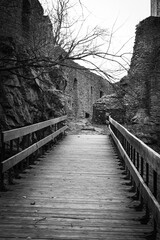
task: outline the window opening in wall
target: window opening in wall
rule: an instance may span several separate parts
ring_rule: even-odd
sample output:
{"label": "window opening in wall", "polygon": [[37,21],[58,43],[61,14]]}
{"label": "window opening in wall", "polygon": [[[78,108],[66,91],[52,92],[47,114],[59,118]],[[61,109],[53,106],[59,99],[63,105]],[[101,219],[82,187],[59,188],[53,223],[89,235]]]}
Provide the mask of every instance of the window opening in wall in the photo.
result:
{"label": "window opening in wall", "polygon": [[76,78],[75,77],[73,84],[73,108],[74,116],[77,117],[78,113],[78,82]]}
{"label": "window opening in wall", "polygon": [[93,89],[91,85],[91,94],[93,94]]}
{"label": "window opening in wall", "polygon": [[30,19],[31,9],[31,5],[29,1],[30,0],[23,0],[22,7],[22,23],[23,31],[28,32],[30,27]]}
{"label": "window opening in wall", "polygon": [[103,91],[100,91],[100,99],[103,95]]}
{"label": "window opening in wall", "polygon": [[85,118],[89,118],[90,116],[90,114],[86,112],[85,114]]}

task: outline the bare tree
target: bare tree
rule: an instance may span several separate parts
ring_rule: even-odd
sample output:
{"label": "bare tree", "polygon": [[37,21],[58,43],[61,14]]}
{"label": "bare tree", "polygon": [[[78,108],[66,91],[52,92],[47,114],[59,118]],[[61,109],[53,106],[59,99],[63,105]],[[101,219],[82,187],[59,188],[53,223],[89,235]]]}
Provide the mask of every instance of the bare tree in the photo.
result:
{"label": "bare tree", "polygon": [[[71,64],[71,61],[77,61],[86,63],[89,69],[96,72],[112,82],[116,78],[115,76],[121,72],[127,70],[129,66],[129,61],[127,57],[128,53],[121,54],[120,50],[115,53],[110,52],[110,48],[113,32],[109,33],[108,29],[102,29],[97,26],[90,28],[91,27],[86,28],[85,26],[87,19],[83,14],[84,8],[80,0],[77,3],[82,12],[76,17],[72,17],[71,10],[72,12],[75,6],[71,4],[71,0],[55,0],[48,6],[47,11],[48,16],[43,16],[43,13],[35,14],[35,9],[29,3],[22,6],[24,9],[24,13],[22,17],[22,24],[20,20],[15,19],[16,24],[24,25],[23,33],[20,42],[19,49],[14,44],[8,44],[8,52],[4,52],[2,48],[0,59],[0,72],[7,71],[29,77],[25,74],[22,74],[22,70],[29,68],[36,70],[36,78],[46,73],[50,72],[52,68],[59,66],[72,67],[76,66]],[[108,62],[117,64],[118,68],[114,72],[100,66],[98,62],[102,61],[107,63]],[[21,6],[14,4],[6,5],[3,0],[0,6],[1,9],[7,8],[8,14],[12,13],[13,7],[18,8]],[[15,13],[15,17],[20,18]],[[18,35],[20,33],[16,30]]]}
{"label": "bare tree", "polygon": [[[110,33],[108,29],[103,29],[98,26],[90,27],[86,27],[87,21],[87,17],[84,16],[84,7],[80,0],[76,2],[80,10],[77,18],[76,17],[70,18],[74,14],[70,13],[75,6],[71,4],[69,0],[59,0],[54,2],[54,4],[48,8],[47,12],[53,24],[53,32],[56,46],[57,45],[66,51],[65,59],[75,60],[78,61],[88,63],[88,68],[101,74],[105,77],[111,78],[111,77],[115,78],[117,75],[123,71],[127,71],[129,67],[129,60],[128,56],[132,54],[130,52],[124,53],[126,52],[121,53],[124,47],[128,43],[124,43],[118,51],[114,52],[111,49],[112,39],[114,35],[116,30],[114,31],[115,23]],[[114,72],[102,67],[101,61],[113,63],[117,65],[117,69]],[[81,9],[81,14],[79,13]]]}

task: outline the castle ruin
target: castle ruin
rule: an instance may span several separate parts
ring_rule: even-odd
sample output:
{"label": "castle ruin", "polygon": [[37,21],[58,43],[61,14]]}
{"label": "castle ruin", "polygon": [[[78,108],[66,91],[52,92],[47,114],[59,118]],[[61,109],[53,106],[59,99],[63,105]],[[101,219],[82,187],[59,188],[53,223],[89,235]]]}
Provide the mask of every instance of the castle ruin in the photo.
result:
{"label": "castle ruin", "polygon": [[[104,94],[109,94],[111,90],[111,85],[101,77],[76,63],[70,60],[67,67],[56,64],[57,59],[60,59],[63,49],[55,49],[52,29],[54,28],[51,23],[49,17],[44,15],[43,9],[38,0],[2,0],[0,7],[0,70],[1,86],[0,99],[1,129],[12,128],[29,124],[67,113],[70,117],[79,118],[88,118],[92,116],[93,103]],[[53,66],[49,67],[40,66],[49,60],[47,59],[52,59]]]}

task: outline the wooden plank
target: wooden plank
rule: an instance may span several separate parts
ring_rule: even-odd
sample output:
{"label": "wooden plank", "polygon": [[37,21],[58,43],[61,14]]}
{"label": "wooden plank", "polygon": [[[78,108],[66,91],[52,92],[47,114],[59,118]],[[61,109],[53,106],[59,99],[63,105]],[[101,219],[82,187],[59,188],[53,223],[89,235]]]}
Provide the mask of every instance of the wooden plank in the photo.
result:
{"label": "wooden plank", "polygon": [[153,195],[152,193],[145,183],[143,179],[134,165],[123,148],[123,147],[118,139],[110,128],[110,132],[114,141],[115,141],[117,147],[129,170],[136,184],[136,185],[140,192],[142,196],[145,203],[146,203],[153,214],[158,226],[160,225],[160,206],[156,199]]}
{"label": "wooden plank", "polygon": [[108,136],[69,135],[59,144],[54,146],[53,150],[45,154],[45,158],[41,158],[33,168],[27,170],[26,174],[21,174],[22,178],[15,180],[15,185],[10,186],[11,191],[1,192],[0,203],[1,208],[0,221],[0,239],[12,239],[16,238],[23,239],[43,239],[47,240],[52,239],[75,240],[80,239],[93,240],[123,240],[141,240],[152,230],[151,226],[141,225],[137,219],[143,216],[144,212],[136,212],[134,208],[130,208],[133,204],[132,200],[129,198],[133,193],[128,192],[129,187],[123,184],[125,180],[122,179],[122,170],[119,169],[119,160]]}
{"label": "wooden plank", "polygon": [[153,169],[159,174],[160,174],[160,154],[159,154],[149,147],[143,142],[132,134],[125,128],[110,117],[109,120],[123,135],[136,150],[147,162],[152,168]]}
{"label": "wooden plank", "polygon": [[28,134],[39,130],[62,121],[66,120],[67,118],[66,114],[65,116],[60,117],[56,118],[41,122],[31,125],[20,128],[13,129],[13,130],[4,131],[2,132],[2,136],[3,142],[9,141],[23,136]]}
{"label": "wooden plank", "polygon": [[2,162],[2,173],[6,172],[9,169],[14,166],[21,161],[36,151],[41,147],[45,145],[47,143],[52,140],[61,133],[63,133],[67,128],[67,126],[65,126],[55,132],[46,137],[32,145],[24,150],[9,158]]}

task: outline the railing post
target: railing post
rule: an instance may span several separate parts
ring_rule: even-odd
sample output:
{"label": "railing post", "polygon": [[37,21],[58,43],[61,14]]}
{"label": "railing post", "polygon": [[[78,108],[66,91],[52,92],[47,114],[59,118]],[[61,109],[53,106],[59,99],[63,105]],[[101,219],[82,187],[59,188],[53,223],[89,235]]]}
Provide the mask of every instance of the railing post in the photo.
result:
{"label": "railing post", "polygon": [[[153,170],[153,194],[157,200],[157,172]],[[157,225],[155,219],[154,222],[154,232],[157,232]]]}
{"label": "railing post", "polygon": [[146,161],[146,184],[148,187],[149,183],[149,165]]}
{"label": "railing post", "polygon": [[[144,223],[148,223],[148,222],[150,218],[150,213],[147,203],[146,206],[144,219]],[[146,161],[146,184],[148,187],[149,183],[149,165]]]}
{"label": "railing post", "polygon": [[[15,171],[15,178],[19,178],[19,164],[17,164],[14,169]],[[17,154],[19,151],[19,146],[20,148],[19,143],[19,138],[17,138],[16,143],[16,148]]]}
{"label": "railing post", "polygon": [[4,161],[5,157],[5,146],[3,133],[1,133],[1,137],[2,147],[2,152],[0,162],[0,190],[4,191],[3,190],[5,189],[4,182],[4,178],[3,167],[2,162]]}
{"label": "railing post", "polygon": [[131,153],[131,158],[130,156],[132,162],[133,160],[133,149],[132,144],[130,149]]}
{"label": "railing post", "polygon": [[[49,142],[53,142],[53,139],[57,140],[58,136],[62,135],[63,130],[61,129],[55,134],[54,132],[44,129],[54,126],[56,132],[58,127],[62,128],[63,122],[66,118],[66,116],[57,118],[52,119],[29,126],[24,127],[5,131],[1,133],[2,151],[0,158],[0,188],[5,190],[4,181],[5,172],[9,173],[8,174],[8,183],[12,183],[12,179],[13,175],[18,178],[18,174],[20,171],[23,172],[24,167],[29,166],[32,159],[30,157],[32,153],[38,152],[41,147],[41,150],[43,146],[47,146],[48,150]],[[12,156],[8,156],[8,152],[10,152]],[[42,134],[44,138],[46,139],[42,139]],[[34,139],[34,134],[35,136],[35,142]],[[20,139],[22,139],[21,141],[20,143]],[[3,162],[7,159],[7,161]],[[21,152],[18,151],[21,150]],[[7,152],[7,157],[6,155]],[[44,135],[43,134],[44,131]]]}
{"label": "railing post", "polygon": [[144,174],[144,161],[142,157],[141,158],[141,174],[142,178]]}
{"label": "railing post", "polygon": [[[160,223],[160,212],[159,203],[157,199],[159,196],[159,191],[158,186],[159,181],[158,177],[160,172],[159,164],[160,158],[160,154],[157,153],[136,137],[121,125],[112,118],[110,120],[112,125],[111,130],[111,135],[117,145],[119,151],[120,151],[122,158],[124,155],[124,160],[127,164],[125,165],[129,166],[130,171],[131,175],[135,178],[137,201],[138,199],[142,202],[138,207],[139,211],[145,205],[146,214],[141,221],[145,224],[149,221],[150,213],[149,211],[151,211],[153,215],[154,221],[154,236],[157,232],[157,227]],[[116,133],[116,128],[120,134],[120,138],[123,134],[122,141],[120,146]],[[153,187],[151,187],[149,183],[150,179],[149,179],[152,175],[150,169],[152,167],[153,175]],[[135,167],[136,168],[132,167],[131,160]],[[146,184],[142,181],[142,177],[144,179]],[[151,191],[147,191],[148,188]],[[154,209],[154,211],[151,210]]]}
{"label": "railing post", "polygon": [[133,155],[133,164],[135,165],[136,154],[136,150],[134,148]]}
{"label": "railing post", "polygon": [[[11,168],[10,170],[9,168],[8,175],[8,182],[9,184],[13,184],[12,174],[12,170],[14,168]],[[10,143],[10,156],[12,156],[13,152],[13,140],[11,140]]]}
{"label": "railing post", "polygon": [[139,172],[139,153],[137,151],[137,169]]}
{"label": "railing post", "polygon": [[153,171],[153,193],[155,197],[156,199],[157,197],[157,172],[155,171]]}

